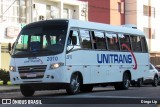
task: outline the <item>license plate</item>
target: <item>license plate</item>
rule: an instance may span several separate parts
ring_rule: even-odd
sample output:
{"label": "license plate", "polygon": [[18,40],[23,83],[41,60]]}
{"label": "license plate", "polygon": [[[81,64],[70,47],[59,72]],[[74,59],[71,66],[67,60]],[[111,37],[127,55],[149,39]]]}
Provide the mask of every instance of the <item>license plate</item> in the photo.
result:
{"label": "license plate", "polygon": [[38,75],[36,74],[28,74],[27,77],[36,77]]}

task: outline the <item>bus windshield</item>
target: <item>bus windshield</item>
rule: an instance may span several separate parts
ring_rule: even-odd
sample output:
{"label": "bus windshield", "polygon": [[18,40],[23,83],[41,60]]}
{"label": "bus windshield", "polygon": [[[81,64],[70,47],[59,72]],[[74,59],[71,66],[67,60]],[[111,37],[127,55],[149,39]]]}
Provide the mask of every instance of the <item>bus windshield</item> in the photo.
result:
{"label": "bus windshield", "polygon": [[14,45],[14,48],[12,54],[13,57],[30,57],[52,55],[58,54],[63,52],[64,47],[65,43],[66,37],[67,28],[65,26],[61,25],[54,25],[50,26],[40,26],[36,27],[36,26],[28,28],[23,28],[19,36]]}

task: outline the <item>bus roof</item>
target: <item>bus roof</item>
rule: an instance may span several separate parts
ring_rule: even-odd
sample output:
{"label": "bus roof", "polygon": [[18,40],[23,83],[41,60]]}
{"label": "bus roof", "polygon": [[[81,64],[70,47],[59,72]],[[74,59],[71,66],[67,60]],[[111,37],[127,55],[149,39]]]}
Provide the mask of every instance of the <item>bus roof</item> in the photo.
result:
{"label": "bus roof", "polygon": [[69,19],[69,27],[76,27],[89,29],[102,30],[112,32],[124,33],[128,34],[132,34],[144,36],[146,35],[140,30],[132,28],[130,28],[123,26],[115,26],[107,24],[99,23],[95,22],[83,21],[73,19]]}
{"label": "bus roof", "polygon": [[25,26],[24,28],[29,28],[35,26],[39,26],[52,25],[56,23],[56,24],[61,25],[67,25],[68,22],[69,24],[68,28],[69,27],[75,27],[89,29],[95,30],[99,30],[113,32],[123,33],[137,35],[144,36],[145,34],[141,31],[137,29],[125,27],[126,26],[115,26],[107,24],[93,22],[85,21],[78,20],[72,19],[56,19],[54,20],[46,20],[37,22],[31,23]]}

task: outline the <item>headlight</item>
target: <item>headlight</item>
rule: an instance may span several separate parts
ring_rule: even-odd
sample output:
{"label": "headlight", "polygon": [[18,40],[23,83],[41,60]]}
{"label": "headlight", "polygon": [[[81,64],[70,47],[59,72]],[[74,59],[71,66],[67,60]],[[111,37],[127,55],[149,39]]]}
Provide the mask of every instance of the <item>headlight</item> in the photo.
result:
{"label": "headlight", "polygon": [[9,71],[17,72],[16,71],[16,70],[15,66],[9,66]]}
{"label": "headlight", "polygon": [[65,63],[54,63],[50,65],[50,69],[54,69],[58,68],[65,65],[63,64]]}

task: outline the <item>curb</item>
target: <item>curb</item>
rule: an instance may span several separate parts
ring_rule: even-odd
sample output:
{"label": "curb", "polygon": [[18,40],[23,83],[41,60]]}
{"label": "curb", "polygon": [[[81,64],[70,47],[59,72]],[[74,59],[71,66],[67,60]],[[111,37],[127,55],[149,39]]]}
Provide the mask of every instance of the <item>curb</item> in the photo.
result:
{"label": "curb", "polygon": [[11,92],[16,92],[20,91],[20,87],[19,86],[9,85],[0,85],[0,93]]}
{"label": "curb", "polygon": [[0,90],[0,93],[13,92],[19,92],[21,90],[19,89],[12,89],[10,90]]}

